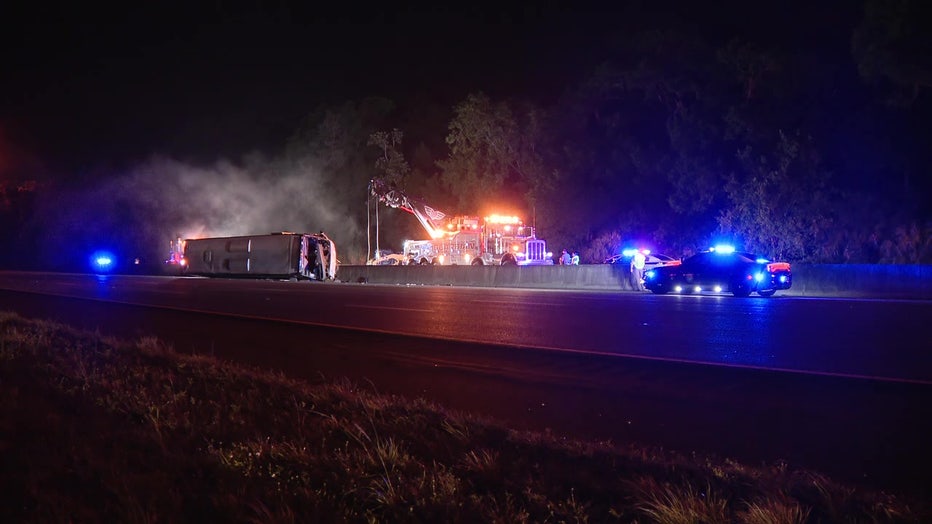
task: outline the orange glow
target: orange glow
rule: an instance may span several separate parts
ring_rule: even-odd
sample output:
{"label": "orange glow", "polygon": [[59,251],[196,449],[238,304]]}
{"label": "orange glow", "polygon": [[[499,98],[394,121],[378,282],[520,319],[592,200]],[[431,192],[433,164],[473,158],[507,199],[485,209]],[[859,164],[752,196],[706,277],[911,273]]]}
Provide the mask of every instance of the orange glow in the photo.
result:
{"label": "orange glow", "polygon": [[517,225],[521,223],[521,219],[516,216],[510,216],[494,214],[489,216],[485,217],[485,221],[492,224],[508,224]]}

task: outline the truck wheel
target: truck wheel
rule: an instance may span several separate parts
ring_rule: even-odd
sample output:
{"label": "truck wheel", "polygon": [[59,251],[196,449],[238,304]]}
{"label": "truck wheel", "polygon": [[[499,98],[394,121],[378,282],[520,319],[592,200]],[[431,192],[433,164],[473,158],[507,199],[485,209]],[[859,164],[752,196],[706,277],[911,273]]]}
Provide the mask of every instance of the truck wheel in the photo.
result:
{"label": "truck wheel", "polygon": [[424,258],[419,261],[419,265],[428,265],[431,263],[425,258]]}
{"label": "truck wheel", "polygon": [[476,266],[483,266],[484,264],[482,260],[483,259],[477,258],[471,262],[471,265]]}
{"label": "truck wheel", "polygon": [[776,290],[777,289],[771,289],[769,290],[758,290],[757,292],[760,296],[765,297],[769,297],[775,294]]}
{"label": "truck wheel", "polygon": [[507,257],[502,259],[501,264],[503,266],[516,266],[517,264],[516,260],[511,257]]}

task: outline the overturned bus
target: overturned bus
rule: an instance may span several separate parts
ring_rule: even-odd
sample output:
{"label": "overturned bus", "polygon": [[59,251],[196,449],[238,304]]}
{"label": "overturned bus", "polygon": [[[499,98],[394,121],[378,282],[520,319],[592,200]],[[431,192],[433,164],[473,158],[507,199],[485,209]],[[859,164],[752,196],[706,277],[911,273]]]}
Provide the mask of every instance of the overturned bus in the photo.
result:
{"label": "overturned bus", "polygon": [[177,264],[178,273],[210,277],[249,278],[270,278],[325,281],[334,279],[337,271],[337,253],[333,241],[322,232],[316,234],[282,232],[260,235],[188,239],[181,242],[181,256],[173,252],[167,262]]}

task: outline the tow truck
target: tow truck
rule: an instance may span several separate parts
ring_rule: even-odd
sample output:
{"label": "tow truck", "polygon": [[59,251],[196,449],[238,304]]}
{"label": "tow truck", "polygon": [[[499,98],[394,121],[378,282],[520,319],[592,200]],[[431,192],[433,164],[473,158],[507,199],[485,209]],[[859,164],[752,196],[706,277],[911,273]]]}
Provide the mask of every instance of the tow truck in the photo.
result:
{"label": "tow truck", "polygon": [[493,214],[483,217],[476,215],[459,215],[451,216],[429,205],[421,199],[409,196],[399,189],[380,180],[371,180],[370,193],[386,206],[403,210],[414,215],[430,238],[422,240],[406,240],[403,246],[403,257],[409,264],[430,265],[505,265],[521,266],[532,265],[553,265],[553,254],[547,251],[546,241],[536,237],[535,227],[526,225],[518,216]]}

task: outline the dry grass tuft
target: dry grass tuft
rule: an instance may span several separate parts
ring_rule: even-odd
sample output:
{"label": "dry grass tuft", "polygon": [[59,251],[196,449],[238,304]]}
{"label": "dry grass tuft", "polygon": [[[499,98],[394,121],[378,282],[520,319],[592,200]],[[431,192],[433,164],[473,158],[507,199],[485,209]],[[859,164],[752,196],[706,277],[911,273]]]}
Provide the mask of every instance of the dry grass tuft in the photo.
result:
{"label": "dry grass tuft", "polygon": [[652,478],[644,478],[637,482],[640,494],[640,502],[636,503],[636,508],[643,514],[655,522],[662,524],[689,524],[702,522],[710,524],[725,523],[731,522],[727,501],[714,493],[708,484],[704,489],[698,489],[687,483],[683,485],[675,485],[666,482],[662,483]]}

